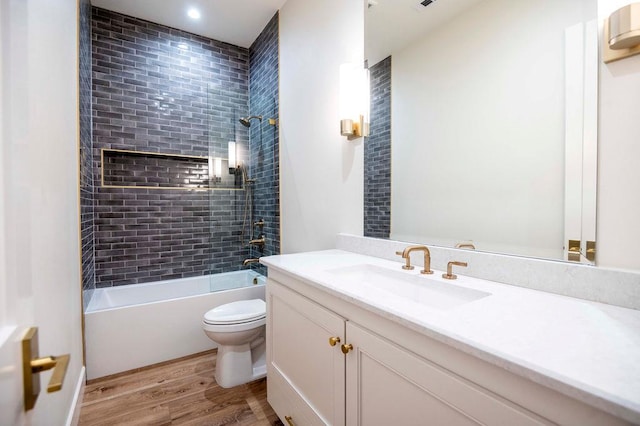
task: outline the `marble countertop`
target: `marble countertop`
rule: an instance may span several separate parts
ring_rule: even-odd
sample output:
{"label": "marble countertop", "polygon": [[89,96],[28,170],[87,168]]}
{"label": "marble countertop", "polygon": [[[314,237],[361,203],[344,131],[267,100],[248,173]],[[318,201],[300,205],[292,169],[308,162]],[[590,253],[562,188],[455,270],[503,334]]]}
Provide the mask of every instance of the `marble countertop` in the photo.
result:
{"label": "marble countertop", "polygon": [[[263,257],[261,263],[278,271],[296,276],[313,286],[444,343],[581,401],[634,423],[640,423],[640,311],[527,289],[464,276],[464,268],[455,268],[458,278],[454,281],[442,279],[440,270],[429,276],[421,276],[419,267],[411,271],[403,271],[400,267],[401,263],[340,250],[327,250],[297,254]],[[490,293],[490,295],[455,307],[441,310],[429,308],[412,300],[383,291],[377,292],[366,286],[357,286],[331,271],[355,265],[372,265],[430,280]]]}

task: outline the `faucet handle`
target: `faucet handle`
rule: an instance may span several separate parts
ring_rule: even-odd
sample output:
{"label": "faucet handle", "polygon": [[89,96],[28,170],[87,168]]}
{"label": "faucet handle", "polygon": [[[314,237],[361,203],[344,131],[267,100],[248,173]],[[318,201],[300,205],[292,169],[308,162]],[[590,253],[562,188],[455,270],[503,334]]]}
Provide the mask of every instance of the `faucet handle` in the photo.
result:
{"label": "faucet handle", "polygon": [[453,261],[449,261],[447,265],[447,273],[443,274],[442,273],[442,277],[446,279],[455,280],[458,276],[452,273],[452,268],[454,265],[457,266],[467,267],[469,265],[465,262]]}
{"label": "faucet handle", "polygon": [[411,266],[410,263],[410,258],[407,253],[406,258],[405,255],[406,250],[404,251],[396,251],[395,254],[401,256],[405,259],[405,265],[402,266],[402,269],[407,270],[413,270],[415,266]]}
{"label": "faucet handle", "polygon": [[455,246],[455,248],[465,248],[473,250],[477,249],[476,248],[474,244],[470,242],[460,242],[462,243],[457,243]]}

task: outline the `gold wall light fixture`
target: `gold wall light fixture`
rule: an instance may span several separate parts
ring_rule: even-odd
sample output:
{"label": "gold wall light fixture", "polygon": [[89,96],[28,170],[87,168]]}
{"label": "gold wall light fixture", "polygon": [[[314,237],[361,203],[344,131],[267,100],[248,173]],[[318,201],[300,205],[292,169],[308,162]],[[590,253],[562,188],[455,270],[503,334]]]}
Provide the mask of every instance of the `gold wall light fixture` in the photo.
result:
{"label": "gold wall light fixture", "polygon": [[219,157],[208,156],[208,166],[209,180],[215,183],[221,182],[222,178],[222,163],[223,159]]}
{"label": "gold wall light fixture", "polygon": [[340,134],[347,137],[348,140],[353,140],[360,137],[369,136],[369,110],[370,106],[369,79],[369,70],[362,65],[348,63],[340,65],[340,103],[339,107],[340,119]]}
{"label": "gold wall light fixture", "polygon": [[234,174],[236,170],[237,166],[236,143],[235,141],[229,141],[228,144],[228,164],[229,172],[230,174]]}
{"label": "gold wall light fixture", "polygon": [[604,23],[603,52],[603,58],[605,63],[607,63],[629,57],[640,53],[640,3],[633,3],[619,9],[612,13]]}

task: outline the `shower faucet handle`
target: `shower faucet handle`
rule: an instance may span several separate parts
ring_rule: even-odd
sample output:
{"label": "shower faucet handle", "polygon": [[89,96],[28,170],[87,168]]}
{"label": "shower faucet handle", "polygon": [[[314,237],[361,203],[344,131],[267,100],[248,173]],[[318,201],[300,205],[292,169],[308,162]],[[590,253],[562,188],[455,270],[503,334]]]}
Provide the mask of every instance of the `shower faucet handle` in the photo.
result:
{"label": "shower faucet handle", "polygon": [[253,226],[264,227],[265,223],[264,219],[260,219],[259,221],[255,222],[254,222]]}
{"label": "shower faucet handle", "polygon": [[261,235],[261,237],[257,239],[253,239],[249,241],[249,243],[250,245],[263,246],[266,244],[266,240],[264,235]]}

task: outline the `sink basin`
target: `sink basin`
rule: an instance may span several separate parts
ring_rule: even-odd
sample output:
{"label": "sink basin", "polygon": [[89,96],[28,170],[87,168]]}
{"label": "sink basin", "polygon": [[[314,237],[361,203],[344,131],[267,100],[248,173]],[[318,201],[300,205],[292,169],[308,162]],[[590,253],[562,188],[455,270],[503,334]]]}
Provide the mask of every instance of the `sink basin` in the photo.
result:
{"label": "sink basin", "polygon": [[336,279],[346,284],[360,287],[367,291],[380,291],[391,297],[400,297],[427,307],[444,310],[453,308],[491,295],[491,293],[467,288],[435,280],[426,275],[417,275],[402,271],[396,271],[370,264],[361,264],[352,266],[327,269],[327,272],[335,275]]}

